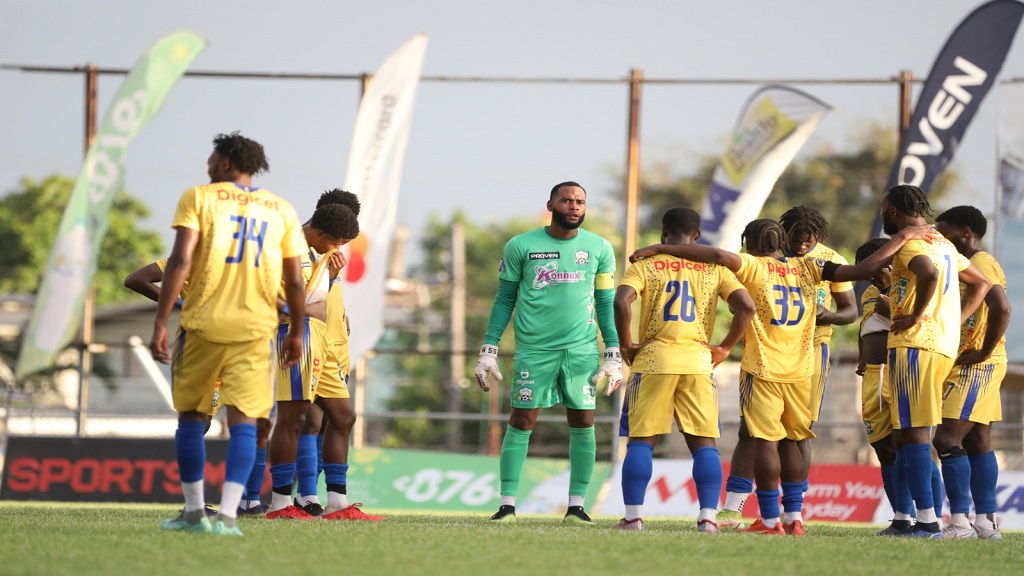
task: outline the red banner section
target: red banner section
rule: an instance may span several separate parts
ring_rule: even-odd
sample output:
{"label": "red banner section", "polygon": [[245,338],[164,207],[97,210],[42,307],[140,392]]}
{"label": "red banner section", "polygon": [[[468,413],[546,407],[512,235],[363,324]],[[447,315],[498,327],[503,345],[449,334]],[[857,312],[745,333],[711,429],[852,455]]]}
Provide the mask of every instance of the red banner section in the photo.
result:
{"label": "red banner section", "polygon": [[[855,465],[811,465],[808,490],[804,495],[802,513],[804,520],[864,522],[875,522],[876,511],[886,498],[880,474],[880,469],[876,467]],[[755,496],[751,496],[744,505],[743,516],[758,517],[758,504]],[[724,466],[724,478],[728,476],[729,466],[727,462]],[[723,481],[722,501],[724,502],[725,492]]]}
{"label": "red banner section", "polygon": [[[10,437],[6,457],[0,498],[10,500],[157,502],[177,503],[181,501],[181,490],[173,439],[83,438],[49,437]],[[206,440],[207,462],[204,473],[208,501],[216,501],[224,480],[224,463],[228,441],[220,439]],[[269,493],[270,481],[268,472],[264,482],[264,493]]]}

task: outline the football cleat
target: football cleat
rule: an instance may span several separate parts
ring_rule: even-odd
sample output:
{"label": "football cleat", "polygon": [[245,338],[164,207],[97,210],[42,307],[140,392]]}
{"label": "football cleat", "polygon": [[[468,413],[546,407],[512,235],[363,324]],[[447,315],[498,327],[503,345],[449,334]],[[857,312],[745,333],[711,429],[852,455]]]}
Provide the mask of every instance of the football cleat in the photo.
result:
{"label": "football cleat", "polygon": [[918,538],[941,539],[943,538],[943,532],[940,530],[938,522],[933,522],[927,523],[921,522],[917,522],[914,527],[906,536]]}
{"label": "football cleat", "polygon": [[979,539],[985,539],[1002,540],[1002,537],[998,527],[992,530],[984,528],[974,525],[974,529]]}
{"label": "football cleat", "polygon": [[347,507],[334,511],[322,513],[324,514],[320,517],[325,520],[352,520],[375,521],[383,521],[385,516],[367,514],[360,509],[362,503],[355,503]]}
{"label": "football cleat", "polygon": [[202,533],[207,533],[211,532],[212,527],[209,519],[202,510],[197,510],[193,511],[180,513],[178,517],[161,521],[160,525],[163,530]]}
{"label": "football cleat", "polygon": [[787,535],[796,536],[805,536],[805,530],[803,522],[800,520],[795,520],[791,523],[783,523],[783,527],[784,531]]}
{"label": "football cleat", "polygon": [[295,506],[296,506],[302,509],[310,515],[316,517],[322,516],[324,513],[324,509],[322,505],[318,502],[309,502],[304,505],[300,505],[296,499]]}
{"label": "football cleat", "polygon": [[218,515],[212,525],[211,533],[214,535],[225,536],[232,536],[241,537],[244,535],[237,526],[236,519],[220,515]]}
{"label": "football cleat", "polygon": [[709,534],[719,534],[720,532],[718,526],[715,521],[709,519],[705,520],[698,521],[697,525],[697,529],[698,533]]}
{"label": "football cleat", "polygon": [[625,519],[627,518],[623,518],[616,524],[615,528],[619,530],[636,531],[644,531],[644,523],[641,517],[630,520]]}
{"label": "football cleat", "polygon": [[715,523],[720,530],[739,530],[745,528],[747,524],[743,519],[741,512],[724,509],[717,512]]}
{"label": "football cleat", "polygon": [[265,516],[267,520],[276,520],[280,519],[287,520],[302,520],[304,521],[317,519],[317,517],[311,515],[301,508],[292,505],[281,509],[267,512]]}
{"label": "football cleat", "polygon": [[879,536],[885,536],[900,537],[909,535],[913,530],[914,523],[910,520],[897,520],[893,519],[888,527],[876,533]]}
{"label": "football cleat", "polygon": [[585,513],[583,506],[569,506],[565,515],[563,518],[563,522],[577,523],[589,525],[594,525],[592,519]]}
{"label": "football cleat", "polygon": [[955,524],[949,524],[941,530],[942,539],[977,539],[978,535],[973,527],[969,526],[966,527]]}
{"label": "football cleat", "polygon": [[489,518],[490,521],[501,522],[516,522],[515,506],[509,505],[501,505],[498,511]]}
{"label": "football cleat", "polygon": [[262,516],[266,513],[268,506],[257,501],[257,503],[247,508],[240,506],[237,511],[237,515],[240,517],[247,516],[251,516],[255,517]]}
{"label": "football cleat", "polygon": [[783,525],[781,521],[777,522],[774,527],[769,527],[765,525],[762,519],[758,518],[751,526],[736,531],[743,533],[766,535],[774,536],[778,535],[782,536],[786,535]]}

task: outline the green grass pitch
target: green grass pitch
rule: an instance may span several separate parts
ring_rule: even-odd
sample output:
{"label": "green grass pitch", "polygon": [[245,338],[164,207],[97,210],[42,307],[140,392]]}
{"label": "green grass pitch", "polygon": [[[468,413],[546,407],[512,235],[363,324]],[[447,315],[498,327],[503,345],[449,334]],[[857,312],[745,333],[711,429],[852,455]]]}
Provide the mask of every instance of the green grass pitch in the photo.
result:
{"label": "green grass pitch", "polygon": [[874,537],[877,527],[809,523],[807,537],[769,537],[740,534],[698,535],[692,520],[651,518],[644,533],[614,531],[615,518],[595,518],[596,526],[563,525],[559,517],[522,515],[515,524],[490,524],[485,516],[390,512],[385,522],[293,522],[244,519],[240,522],[245,538],[162,532],[157,525],[161,519],[175,515],[178,509],[171,506],[0,502],[0,574],[5,575],[108,575],[235,574],[337,574],[352,575],[429,574],[494,576],[502,574],[616,575],[695,574],[874,575],[1019,574],[1024,562],[1024,532],[1004,531],[1004,541],[932,541]]}

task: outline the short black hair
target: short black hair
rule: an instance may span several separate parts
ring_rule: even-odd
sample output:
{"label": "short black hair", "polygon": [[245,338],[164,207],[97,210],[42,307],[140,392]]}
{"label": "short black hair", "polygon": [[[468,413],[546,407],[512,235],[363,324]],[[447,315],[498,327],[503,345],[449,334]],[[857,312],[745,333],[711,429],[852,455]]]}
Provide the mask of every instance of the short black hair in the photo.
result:
{"label": "short black hair", "polygon": [[759,254],[770,254],[781,250],[786,237],[785,231],[779,223],[772,219],[756,219],[747,224],[742,233],[741,240],[745,245],[749,253],[755,251]]}
{"label": "short black hair", "polygon": [[691,236],[700,231],[701,218],[698,212],[688,207],[673,207],[666,211],[663,217],[662,222],[663,230],[669,234],[678,235]]}
{"label": "short black hair", "polygon": [[931,214],[932,210],[929,203],[927,195],[918,187],[910,185],[897,185],[890,188],[886,193],[886,197],[889,204],[894,207],[903,215],[914,217],[924,217]]}
{"label": "short black hair", "polygon": [[981,211],[975,207],[967,205],[961,205],[949,209],[942,213],[936,218],[936,222],[946,222],[958,227],[968,227],[979,239],[983,238],[987,231],[987,220]]}
{"label": "short black hair", "polygon": [[880,237],[878,238],[873,238],[856,249],[854,262],[858,264],[869,257],[877,251],[883,246],[888,243],[889,239]]}
{"label": "short black hair", "polygon": [[578,183],[574,181],[566,181],[555,185],[550,191],[549,200],[554,198],[560,188],[568,186],[578,187],[584,190],[585,195],[587,191]]}
{"label": "short black hair", "polygon": [[327,204],[316,209],[309,223],[310,227],[338,239],[349,240],[355,239],[359,234],[358,219],[351,209],[341,204]]}
{"label": "short black hair", "polygon": [[814,237],[816,241],[823,242],[827,241],[829,236],[829,224],[819,209],[810,206],[800,205],[791,208],[780,216],[779,223],[786,232],[790,240],[802,235],[808,234]]}
{"label": "short black hair", "polygon": [[231,162],[234,168],[245,174],[254,175],[269,171],[269,164],[262,145],[252,140],[240,135],[239,131],[235,131],[229,134],[218,134],[213,140],[214,150]]}
{"label": "short black hair", "polygon": [[348,207],[358,217],[361,207],[360,201],[357,195],[351,192],[346,191],[339,188],[336,188],[322,193],[316,204],[316,208],[331,204],[339,204]]}

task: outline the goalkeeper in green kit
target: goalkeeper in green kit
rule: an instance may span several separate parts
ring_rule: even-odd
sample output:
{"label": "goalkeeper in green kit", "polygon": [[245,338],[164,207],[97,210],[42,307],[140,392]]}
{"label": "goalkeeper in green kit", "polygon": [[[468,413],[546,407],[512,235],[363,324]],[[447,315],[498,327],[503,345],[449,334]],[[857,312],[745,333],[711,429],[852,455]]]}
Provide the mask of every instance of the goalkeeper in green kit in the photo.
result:
{"label": "goalkeeper in green kit", "polygon": [[[514,311],[515,347],[511,393],[511,411],[500,455],[500,481],[501,507],[490,519],[501,522],[515,521],[515,500],[530,438],[540,409],[564,404],[570,433],[570,476],[568,509],[563,521],[593,524],[583,507],[595,463],[596,445],[593,423],[598,384],[606,377],[605,395],[610,395],[621,385],[622,371],[613,311],[615,256],[607,240],[579,228],[586,213],[586,192],[577,182],[563,182],[553,187],[546,208],[552,213],[550,225],[514,237],[506,244],[499,267],[499,286],[474,375],[484,392],[503,378],[497,366],[498,343]],[[598,325],[604,338],[605,350],[599,355],[597,340]]]}

